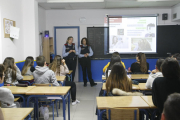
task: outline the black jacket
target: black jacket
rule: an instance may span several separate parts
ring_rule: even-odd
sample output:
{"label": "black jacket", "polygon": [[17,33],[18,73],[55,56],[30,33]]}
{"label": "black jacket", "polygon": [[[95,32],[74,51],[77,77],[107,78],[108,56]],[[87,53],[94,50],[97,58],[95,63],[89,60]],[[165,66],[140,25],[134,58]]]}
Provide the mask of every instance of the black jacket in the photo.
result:
{"label": "black jacket", "polygon": [[158,107],[160,113],[162,113],[164,107],[164,103],[166,100],[168,96],[169,95],[176,92],[176,93],[180,93],[180,80],[178,79],[168,79],[164,77],[159,77],[155,79],[153,83],[152,90],[152,98],[154,105]]}

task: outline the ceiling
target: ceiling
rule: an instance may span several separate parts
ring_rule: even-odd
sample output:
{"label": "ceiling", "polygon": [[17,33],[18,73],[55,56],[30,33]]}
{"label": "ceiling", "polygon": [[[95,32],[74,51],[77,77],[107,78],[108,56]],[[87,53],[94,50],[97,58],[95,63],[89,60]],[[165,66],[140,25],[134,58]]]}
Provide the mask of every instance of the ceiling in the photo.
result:
{"label": "ceiling", "polygon": [[179,3],[180,3],[180,0],[175,0],[163,1],[159,1],[161,0],[154,2],[155,1],[149,2],[139,2],[135,0],[104,0],[104,2],[90,3],[49,3],[45,2],[48,0],[36,0],[39,2],[39,6],[40,6],[47,10],[60,9],[74,10],[79,9],[112,9],[129,8],[148,8],[146,7],[153,8],[169,8]]}

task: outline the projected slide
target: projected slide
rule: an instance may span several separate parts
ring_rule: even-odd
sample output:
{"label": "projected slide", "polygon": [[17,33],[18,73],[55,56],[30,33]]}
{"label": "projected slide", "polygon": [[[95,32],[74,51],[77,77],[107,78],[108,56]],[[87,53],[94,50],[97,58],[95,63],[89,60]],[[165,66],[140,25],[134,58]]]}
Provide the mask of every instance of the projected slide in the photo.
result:
{"label": "projected slide", "polygon": [[122,53],[135,53],[139,52],[150,53],[156,53],[156,17],[123,17],[119,18],[109,18],[109,53],[117,52]]}

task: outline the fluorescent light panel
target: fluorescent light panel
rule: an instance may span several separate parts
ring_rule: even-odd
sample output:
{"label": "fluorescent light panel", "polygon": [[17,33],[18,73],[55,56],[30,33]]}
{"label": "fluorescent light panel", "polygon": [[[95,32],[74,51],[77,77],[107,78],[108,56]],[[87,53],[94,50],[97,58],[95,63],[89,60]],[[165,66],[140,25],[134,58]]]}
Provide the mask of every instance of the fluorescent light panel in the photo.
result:
{"label": "fluorescent light panel", "polygon": [[47,2],[52,3],[67,3],[72,2],[70,3],[77,2],[104,2],[104,0],[47,0]]}
{"label": "fluorescent light panel", "polygon": [[151,2],[164,1],[169,1],[173,2],[174,1],[178,1],[176,0],[136,0],[139,2]]}

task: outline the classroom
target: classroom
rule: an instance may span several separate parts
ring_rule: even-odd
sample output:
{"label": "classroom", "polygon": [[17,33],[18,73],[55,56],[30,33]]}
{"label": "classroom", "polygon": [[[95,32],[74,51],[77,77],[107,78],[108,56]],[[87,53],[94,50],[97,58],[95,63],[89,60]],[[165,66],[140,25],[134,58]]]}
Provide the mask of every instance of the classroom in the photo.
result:
{"label": "classroom", "polygon": [[179,120],[180,102],[180,52],[179,48],[180,42],[180,0],[0,0],[0,120]]}

